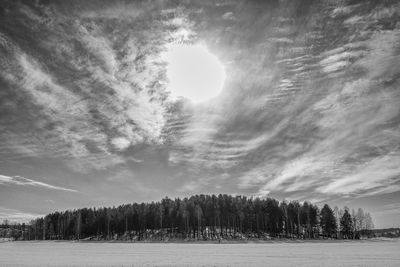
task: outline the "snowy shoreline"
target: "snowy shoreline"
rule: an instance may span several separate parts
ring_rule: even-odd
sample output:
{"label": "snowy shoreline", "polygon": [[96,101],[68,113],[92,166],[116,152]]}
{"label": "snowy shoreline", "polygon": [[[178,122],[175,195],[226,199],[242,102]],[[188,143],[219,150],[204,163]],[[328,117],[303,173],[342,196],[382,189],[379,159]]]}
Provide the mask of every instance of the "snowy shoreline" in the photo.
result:
{"label": "snowy shoreline", "polygon": [[20,241],[6,240],[0,241],[0,243],[7,242],[34,243],[108,243],[110,244],[115,243],[138,244],[258,244],[256,243],[263,244],[292,243],[298,244],[301,243],[355,243],[378,242],[399,242],[400,238],[372,238],[368,239],[357,239],[353,240],[345,239],[347,240],[327,239],[282,239],[260,240],[252,239],[254,240],[221,240],[220,242],[216,240],[204,240],[206,241],[198,240],[151,240],[135,241],[113,240],[40,240]]}

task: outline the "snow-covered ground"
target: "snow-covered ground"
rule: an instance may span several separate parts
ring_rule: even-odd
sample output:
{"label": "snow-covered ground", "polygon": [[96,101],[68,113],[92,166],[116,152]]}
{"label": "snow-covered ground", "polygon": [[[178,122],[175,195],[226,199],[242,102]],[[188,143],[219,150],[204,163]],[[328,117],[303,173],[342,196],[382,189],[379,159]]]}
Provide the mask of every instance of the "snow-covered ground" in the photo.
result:
{"label": "snow-covered ground", "polygon": [[0,243],[0,266],[132,266],[336,266],[400,266],[400,241],[395,239],[390,241],[371,241],[331,242],[286,242],[234,244],[186,243],[107,243],[43,242],[10,242]]}

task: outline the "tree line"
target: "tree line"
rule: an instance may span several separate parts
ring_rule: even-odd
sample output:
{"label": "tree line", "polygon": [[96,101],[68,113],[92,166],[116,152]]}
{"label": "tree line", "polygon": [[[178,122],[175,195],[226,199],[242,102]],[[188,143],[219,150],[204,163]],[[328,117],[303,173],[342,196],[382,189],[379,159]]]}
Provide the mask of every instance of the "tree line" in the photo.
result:
{"label": "tree line", "polygon": [[177,198],[173,200],[167,197],[158,202],[129,204],[105,208],[86,208],[52,213],[40,218],[33,220],[28,224],[15,224],[11,226],[7,222],[0,226],[0,237],[10,237],[20,240],[78,240],[82,239],[101,240],[165,240],[178,239],[201,240],[242,239],[256,238],[260,239],[277,238],[311,239],[324,238],[332,238],[351,239],[358,238],[373,228],[373,223],[370,214],[360,209],[350,212],[349,208],[339,209],[331,209],[327,203],[321,208],[306,201],[302,203],[296,201],[280,202],[272,198],[249,198],[245,196],[221,195],[196,195],[189,198]]}

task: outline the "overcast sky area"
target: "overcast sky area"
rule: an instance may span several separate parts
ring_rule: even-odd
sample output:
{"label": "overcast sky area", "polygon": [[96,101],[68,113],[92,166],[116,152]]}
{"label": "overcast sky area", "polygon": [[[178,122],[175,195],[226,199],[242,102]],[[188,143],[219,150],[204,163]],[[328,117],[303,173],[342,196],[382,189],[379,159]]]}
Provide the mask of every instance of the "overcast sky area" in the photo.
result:
{"label": "overcast sky area", "polygon": [[[283,1],[88,1],[0,1],[0,219],[26,220],[55,211],[84,207],[112,206],[127,203],[159,200],[163,197],[184,197],[201,193],[222,193],[276,198],[280,200],[308,200],[321,206],[325,203],[339,207],[362,208],[370,212],[377,228],[400,225],[400,3],[396,1],[339,1],[323,0]],[[168,89],[167,64],[163,55],[171,44],[203,45],[222,63],[226,73],[222,91],[214,98],[198,103],[172,95]]]}

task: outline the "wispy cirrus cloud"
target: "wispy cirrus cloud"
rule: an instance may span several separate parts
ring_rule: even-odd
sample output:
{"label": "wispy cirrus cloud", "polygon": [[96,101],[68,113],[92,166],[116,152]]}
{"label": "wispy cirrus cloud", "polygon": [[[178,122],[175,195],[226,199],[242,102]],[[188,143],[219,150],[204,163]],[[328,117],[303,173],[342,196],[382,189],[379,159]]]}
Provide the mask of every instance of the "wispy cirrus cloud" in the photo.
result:
{"label": "wispy cirrus cloud", "polygon": [[30,186],[44,188],[54,190],[58,190],[72,192],[79,192],[76,190],[59,186],[55,186],[47,183],[41,182],[31,179],[20,176],[12,176],[0,175],[0,184],[7,185],[13,185]]}
{"label": "wispy cirrus cloud", "polygon": [[[30,113],[39,114],[40,120],[33,119],[36,138],[18,133],[3,134],[9,140],[3,145],[4,149],[27,157],[28,149],[33,156],[37,155],[64,158],[68,162],[85,172],[91,169],[101,169],[125,162],[120,153],[131,147],[143,144],[158,145],[163,143],[162,131],[165,124],[166,107],[168,100],[162,82],[165,78],[163,74],[165,67],[158,56],[170,34],[176,31],[176,25],[160,24],[145,20],[135,21],[143,10],[138,10],[135,5],[129,6],[133,13],[126,12],[126,6],[107,8],[101,12],[93,12],[86,10],[76,10],[67,16],[59,9],[45,8],[46,12],[40,12],[44,6],[26,5],[22,3],[14,6],[17,16],[28,20],[40,34],[43,30],[48,33],[34,43],[41,49],[31,50],[21,39],[9,37],[6,33],[0,33],[1,44],[7,53],[3,55],[2,68],[2,77],[11,91],[13,86],[22,89],[17,95],[28,104]],[[115,34],[110,33],[104,24],[95,19],[101,18],[113,20],[119,13],[126,15],[125,31]],[[17,25],[17,30],[26,31],[33,30],[22,23]],[[145,28],[129,27],[141,23]],[[160,10],[156,10],[154,15],[161,17]],[[54,56],[49,61],[48,53]],[[18,130],[24,130],[21,123]],[[16,156],[9,157],[9,161]],[[139,41],[138,34],[142,36]]]}
{"label": "wispy cirrus cloud", "polygon": [[385,189],[385,193],[396,192],[398,189],[398,180],[400,176],[400,168],[398,164],[400,157],[397,153],[391,153],[361,164],[353,172],[349,174],[331,181],[326,185],[317,188],[317,191],[326,194],[349,194],[351,193],[356,194],[364,192],[367,194],[374,193],[384,193],[380,190]]}
{"label": "wispy cirrus cloud", "polygon": [[[217,104],[218,108],[202,109],[194,110],[199,113],[184,122],[188,125],[183,131],[184,135],[180,142],[183,148],[172,153],[174,163],[182,161],[194,167],[201,166],[200,171],[209,170],[206,175],[214,176],[216,183],[219,175],[217,170],[233,173],[239,189],[247,191],[258,190],[258,195],[271,193],[285,195],[299,193],[320,195],[327,193],[320,188],[335,188],[333,195],[360,196],[394,192],[398,189],[390,178],[398,173],[389,162],[398,162],[396,154],[399,148],[396,143],[398,127],[397,122],[399,110],[395,103],[399,96],[396,92],[396,73],[392,67],[397,65],[399,35],[397,28],[383,32],[374,30],[372,26],[357,39],[354,34],[359,24],[344,21],[362,6],[335,8],[334,17],[340,16],[350,39],[343,38],[335,47],[323,43],[319,46],[307,47],[307,43],[323,37],[332,38],[331,33],[323,32],[304,33],[310,40],[297,38],[295,42],[276,42],[293,29],[288,20],[281,19],[282,25],[274,28],[275,38],[270,35],[269,43],[264,42],[262,48],[267,51],[277,44],[279,53],[270,63],[271,67],[258,65],[263,57],[261,52],[256,54],[261,58],[256,60],[244,52],[246,59],[236,55],[236,60],[246,67],[241,75],[235,68],[237,76],[242,77],[240,90],[224,95],[225,99]],[[364,11],[360,23],[376,23],[370,18],[379,15],[382,20],[393,18],[394,12],[379,12],[373,9],[369,14]],[[368,174],[361,171],[371,164],[376,175],[359,182]],[[252,79],[259,68],[269,73],[270,78],[261,75]],[[257,81],[264,82],[264,87],[257,88]],[[246,105],[247,98],[252,100],[251,107]],[[253,65],[246,65],[247,59]],[[240,11],[234,14],[240,17]],[[315,54],[309,52],[315,48]],[[226,91],[235,89],[227,87]],[[253,141],[258,145],[252,146]]]}

